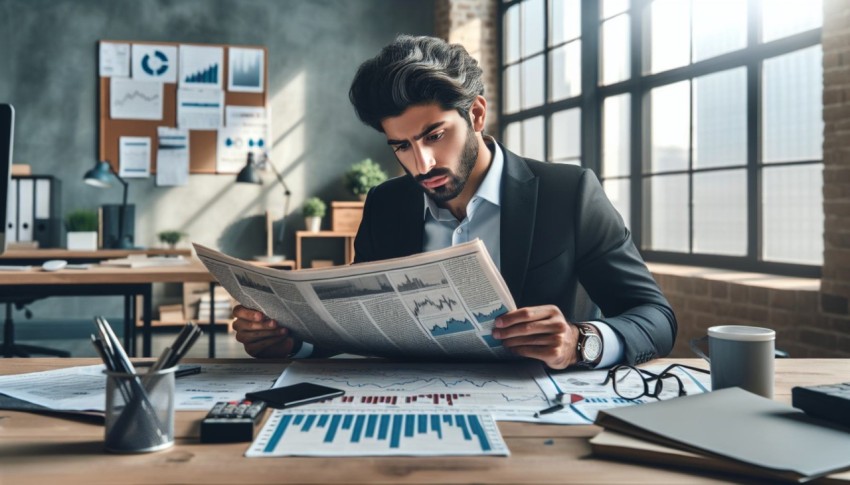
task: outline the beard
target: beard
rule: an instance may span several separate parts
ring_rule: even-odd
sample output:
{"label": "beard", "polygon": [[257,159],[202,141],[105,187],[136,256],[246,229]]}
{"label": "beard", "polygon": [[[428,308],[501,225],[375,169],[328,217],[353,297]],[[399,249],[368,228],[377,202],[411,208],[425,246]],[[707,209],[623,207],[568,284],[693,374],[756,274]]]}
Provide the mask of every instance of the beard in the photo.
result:
{"label": "beard", "polygon": [[[479,147],[475,132],[471,127],[467,127],[467,137],[460,157],[460,161],[457,174],[446,168],[436,168],[425,174],[414,177],[419,186],[428,197],[438,204],[449,201],[457,197],[463,190],[476,163],[479,153]],[[446,183],[441,186],[434,189],[430,189],[423,186],[421,182],[427,179],[438,176],[446,176],[448,179]],[[408,170],[408,175],[412,175]]]}

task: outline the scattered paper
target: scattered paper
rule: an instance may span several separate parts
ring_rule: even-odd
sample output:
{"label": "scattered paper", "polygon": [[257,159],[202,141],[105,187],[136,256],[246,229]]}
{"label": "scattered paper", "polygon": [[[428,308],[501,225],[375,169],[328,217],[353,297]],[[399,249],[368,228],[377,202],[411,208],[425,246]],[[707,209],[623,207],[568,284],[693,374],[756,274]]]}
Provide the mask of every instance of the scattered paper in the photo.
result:
{"label": "scattered paper", "polygon": [[229,105],[225,108],[226,118],[225,126],[230,127],[248,127],[259,128],[266,130],[268,123],[267,113],[265,107],[243,106],[235,106]]}
{"label": "scattered paper", "polygon": [[[55,410],[74,411],[105,411],[105,389],[106,379],[103,365],[93,365],[66,368],[34,373],[0,376],[0,393]],[[203,364],[201,373],[175,379],[175,409],[181,411],[209,410],[216,401],[243,400],[246,393],[270,388],[286,364],[252,363],[248,364]]]}
{"label": "scattered paper", "polygon": [[181,186],[187,184],[189,172],[189,139],[188,130],[165,127],[158,127],[158,140],[156,186]]}
{"label": "scattered paper", "polygon": [[223,126],[224,100],[224,92],[220,90],[204,89],[178,89],[177,96],[177,123],[179,128],[183,129],[206,130],[215,130]]}
{"label": "scattered paper", "polygon": [[134,80],[156,81],[170,83],[175,83],[177,79],[177,46],[172,46],[141,44],[132,44],[132,76]]}
{"label": "scattered paper", "polygon": [[218,142],[216,172],[221,173],[238,173],[246,164],[248,153],[258,154],[268,149],[268,144],[266,138],[266,130],[260,128],[246,127],[228,127],[219,129],[217,138]]}
{"label": "scattered paper", "polygon": [[264,89],[264,52],[262,49],[230,47],[228,51],[229,60],[228,65],[228,91],[241,92],[262,93]]}
{"label": "scattered paper", "polygon": [[180,63],[179,67],[180,77],[179,87],[184,88],[213,88],[221,90],[223,86],[222,80],[223,70],[223,47],[209,47],[181,45],[179,49]]}
{"label": "scattered paper", "polygon": [[100,42],[99,47],[99,75],[102,77],[128,77],[130,74],[130,45],[125,43]]}
{"label": "scattered paper", "polygon": [[151,146],[151,139],[148,137],[125,137],[123,136],[119,138],[119,176],[127,178],[145,178],[150,176]]}
{"label": "scattered paper", "polygon": [[112,119],[128,119],[161,120],[163,116],[163,84],[159,82],[139,81],[123,78],[113,77],[110,80],[110,115]]}

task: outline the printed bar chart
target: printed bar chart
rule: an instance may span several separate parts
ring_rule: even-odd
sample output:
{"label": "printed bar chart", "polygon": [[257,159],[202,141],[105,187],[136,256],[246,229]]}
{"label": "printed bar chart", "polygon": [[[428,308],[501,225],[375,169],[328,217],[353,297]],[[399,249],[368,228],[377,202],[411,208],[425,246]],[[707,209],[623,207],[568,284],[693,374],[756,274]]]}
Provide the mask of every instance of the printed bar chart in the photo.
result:
{"label": "printed bar chart", "polygon": [[491,416],[459,412],[423,413],[388,413],[348,412],[341,410],[326,412],[295,410],[278,410],[269,419],[245,455],[250,457],[285,456],[380,456],[403,455],[436,456],[465,455],[501,455],[508,456],[509,452]]}

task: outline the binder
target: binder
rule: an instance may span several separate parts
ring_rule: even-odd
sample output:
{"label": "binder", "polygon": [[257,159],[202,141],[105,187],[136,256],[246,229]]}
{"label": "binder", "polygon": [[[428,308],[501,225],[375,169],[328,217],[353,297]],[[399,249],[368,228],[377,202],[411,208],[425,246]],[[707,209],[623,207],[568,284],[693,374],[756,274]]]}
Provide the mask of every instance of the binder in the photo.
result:
{"label": "binder", "polygon": [[20,242],[28,242],[33,241],[34,211],[35,194],[34,191],[34,179],[20,179],[18,182],[18,233],[17,240]]}
{"label": "binder", "polygon": [[17,215],[18,211],[17,208],[18,194],[17,192],[18,180],[14,178],[10,180],[7,203],[7,215],[5,231],[7,243],[17,242]]}
{"label": "binder", "polygon": [[35,180],[35,196],[34,219],[48,219],[53,215],[51,212],[51,178],[39,178]]}

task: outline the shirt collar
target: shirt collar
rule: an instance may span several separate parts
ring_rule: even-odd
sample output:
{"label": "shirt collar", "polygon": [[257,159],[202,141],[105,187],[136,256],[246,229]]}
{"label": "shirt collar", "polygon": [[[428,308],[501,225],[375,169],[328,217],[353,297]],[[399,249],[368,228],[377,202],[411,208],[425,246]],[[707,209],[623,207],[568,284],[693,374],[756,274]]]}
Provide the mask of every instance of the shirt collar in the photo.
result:
{"label": "shirt collar", "polygon": [[[502,176],[504,165],[504,155],[500,147],[491,136],[484,135],[484,140],[486,145],[491,152],[492,156],[492,160],[487,173],[481,184],[470,201],[470,204],[478,198],[486,200],[495,206],[500,207],[501,195],[500,189]],[[436,220],[454,220],[454,218],[448,210],[440,208],[432,199],[424,193],[425,206],[423,210],[423,219],[426,219],[429,212],[431,213],[431,217]]]}

